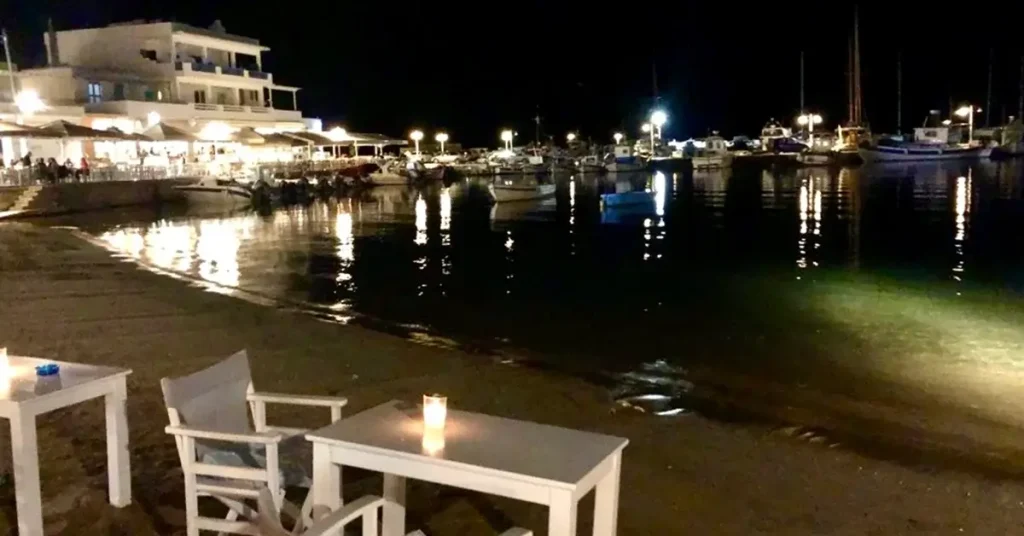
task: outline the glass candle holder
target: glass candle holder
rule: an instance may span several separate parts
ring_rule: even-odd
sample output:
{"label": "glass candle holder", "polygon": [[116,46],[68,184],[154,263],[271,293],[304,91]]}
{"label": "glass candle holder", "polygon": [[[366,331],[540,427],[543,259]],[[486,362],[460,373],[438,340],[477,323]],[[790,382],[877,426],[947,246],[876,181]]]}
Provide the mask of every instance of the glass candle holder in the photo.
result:
{"label": "glass candle holder", "polygon": [[423,416],[424,428],[426,431],[437,430],[443,430],[445,426],[447,407],[447,397],[435,394],[433,395],[424,395],[423,400]]}

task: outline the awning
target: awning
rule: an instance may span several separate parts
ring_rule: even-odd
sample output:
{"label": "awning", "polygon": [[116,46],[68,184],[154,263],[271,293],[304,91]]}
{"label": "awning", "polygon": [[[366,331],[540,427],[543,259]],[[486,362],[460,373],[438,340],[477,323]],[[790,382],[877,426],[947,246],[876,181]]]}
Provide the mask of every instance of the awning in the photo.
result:
{"label": "awning", "polygon": [[43,131],[37,128],[3,121],[0,121],[0,137],[35,138],[60,138],[60,135],[50,132]]}
{"label": "awning", "polygon": [[116,127],[111,127],[106,130],[111,133],[116,134],[121,137],[122,140],[127,141],[144,141],[146,142],[153,140],[141,134],[137,133],[128,134],[122,131]]}
{"label": "awning", "polygon": [[142,132],[142,135],[151,140],[156,141],[173,141],[190,142],[199,140],[196,136],[182,129],[165,124],[161,122],[154,125]]}
{"label": "awning", "polygon": [[307,141],[280,133],[261,134],[265,145],[269,145],[291,147],[307,147],[312,144]]}
{"label": "awning", "polygon": [[40,130],[58,135],[57,137],[66,138],[89,139],[124,140],[123,135],[111,132],[93,129],[88,127],[76,124],[63,120],[57,120],[41,127]]}
{"label": "awning", "polygon": [[305,131],[297,131],[295,132],[283,132],[284,135],[304,141],[307,145],[322,146],[329,146],[342,145],[322,135],[313,132]]}

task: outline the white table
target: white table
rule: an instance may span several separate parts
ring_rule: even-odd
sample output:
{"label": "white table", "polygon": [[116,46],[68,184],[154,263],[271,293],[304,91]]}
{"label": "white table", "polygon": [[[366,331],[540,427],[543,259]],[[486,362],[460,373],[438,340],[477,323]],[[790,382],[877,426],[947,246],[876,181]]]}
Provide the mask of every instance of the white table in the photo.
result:
{"label": "white table", "polygon": [[[55,361],[26,357],[10,356],[10,380],[0,379],[0,417],[10,420],[18,526],[20,536],[40,536],[44,534],[43,526],[36,423],[36,417],[40,414],[95,398],[105,397],[109,498],[111,504],[117,507],[127,506],[131,502],[130,473],[126,408],[126,378],[131,370]],[[58,375],[42,377],[36,375],[35,366],[47,363],[56,363],[61,367]],[[74,426],[89,426],[85,422]]]}
{"label": "white table", "polygon": [[443,449],[427,449],[423,442],[421,408],[389,402],[305,435],[313,444],[314,470],[313,503],[335,509],[340,507],[341,464],[384,473],[384,508],[382,529],[384,536],[405,536],[405,478],[411,478],[541,504],[549,508],[548,532],[552,536],[576,535],[577,505],[580,498],[596,486],[594,536],[613,536],[616,532],[621,456],[628,439],[448,409]]}

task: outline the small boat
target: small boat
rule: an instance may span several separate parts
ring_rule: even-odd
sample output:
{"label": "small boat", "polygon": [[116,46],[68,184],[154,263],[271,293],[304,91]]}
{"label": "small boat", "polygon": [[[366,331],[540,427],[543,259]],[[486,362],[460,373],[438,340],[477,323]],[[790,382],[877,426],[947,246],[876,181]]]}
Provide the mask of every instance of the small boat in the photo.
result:
{"label": "small boat", "polygon": [[730,167],[732,160],[732,156],[729,152],[725,140],[716,134],[709,137],[704,141],[704,148],[698,149],[692,157],[692,164],[695,169],[704,169]]}
{"label": "small boat", "polygon": [[555,184],[510,184],[496,183],[489,186],[489,191],[493,200],[498,203],[534,200],[554,196],[556,189]]}
{"label": "small boat", "polygon": [[619,144],[614,147],[614,152],[606,158],[605,169],[609,172],[613,173],[637,171],[644,171],[647,167],[646,162],[634,155],[631,146]]}
{"label": "small boat", "polygon": [[807,151],[799,153],[794,157],[796,162],[801,165],[809,167],[820,166],[827,166],[833,164],[833,155],[826,153]]}
{"label": "small boat", "polygon": [[198,205],[238,206],[251,204],[253,193],[249,187],[237,181],[212,177],[197,178],[195,183],[179,186],[175,186],[174,190],[182,193],[190,204]]}
{"label": "small boat", "polygon": [[983,146],[961,146],[913,143],[887,144],[879,143],[872,146],[862,146],[859,150],[860,157],[867,163],[876,162],[919,161],[977,158],[982,154]]}
{"label": "small boat", "polygon": [[791,129],[782,126],[779,122],[772,118],[766,124],[762,129],[760,137],[761,150],[768,152],[790,152],[792,141],[793,141]]}
{"label": "small boat", "polygon": [[366,180],[372,184],[377,186],[400,185],[404,185],[408,183],[409,179],[408,175],[400,170],[396,170],[396,164],[392,162],[385,162],[367,175]]}
{"label": "small boat", "polygon": [[600,173],[606,171],[605,166],[597,155],[588,155],[576,160],[575,165],[576,169],[583,173]]}

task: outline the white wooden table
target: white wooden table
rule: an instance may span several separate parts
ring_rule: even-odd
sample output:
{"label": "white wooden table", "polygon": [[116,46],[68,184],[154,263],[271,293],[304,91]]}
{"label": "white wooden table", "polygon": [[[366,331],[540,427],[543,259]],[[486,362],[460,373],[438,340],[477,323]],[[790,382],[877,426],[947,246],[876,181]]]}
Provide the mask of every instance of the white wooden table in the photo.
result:
{"label": "white wooden table", "polygon": [[[41,414],[102,396],[105,400],[109,497],[111,505],[125,507],[131,502],[130,473],[126,408],[126,378],[131,370],[55,361],[26,357],[10,356],[11,372],[9,382],[0,378],[0,417],[10,420],[15,486],[15,493],[19,532],[20,536],[40,536],[44,534],[43,525],[36,425],[36,417]],[[42,377],[36,375],[35,366],[47,363],[56,363],[61,367],[58,375]],[[74,426],[87,427],[88,423],[74,423]]]}
{"label": "white wooden table", "polygon": [[340,507],[341,464],[384,473],[384,508],[382,530],[384,536],[405,536],[405,478],[411,478],[540,504],[549,507],[548,533],[552,536],[572,536],[576,534],[577,504],[581,497],[596,487],[594,536],[612,536],[616,533],[621,456],[628,439],[448,409],[443,449],[431,451],[423,446],[422,415],[420,407],[407,407],[398,402],[389,402],[310,433],[305,437],[313,443],[314,470],[313,503],[336,509]]}

